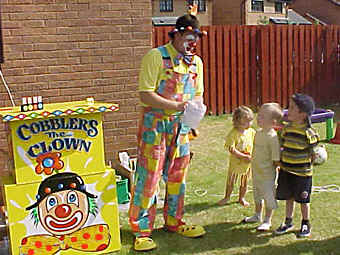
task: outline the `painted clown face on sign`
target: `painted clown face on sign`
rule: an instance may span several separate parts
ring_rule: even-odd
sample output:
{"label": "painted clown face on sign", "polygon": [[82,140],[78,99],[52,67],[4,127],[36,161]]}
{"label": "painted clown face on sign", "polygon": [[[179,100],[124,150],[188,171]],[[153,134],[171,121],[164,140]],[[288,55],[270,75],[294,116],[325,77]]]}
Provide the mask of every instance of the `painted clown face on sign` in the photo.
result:
{"label": "painted clown face on sign", "polygon": [[89,213],[89,203],[86,194],[75,190],[68,190],[54,193],[44,198],[39,205],[38,208],[39,219],[42,225],[46,230],[52,234],[57,235],[62,235],[71,233],[78,230],[86,223]]}
{"label": "painted clown face on sign", "polygon": [[36,196],[37,202],[26,209],[33,209],[32,214],[36,224],[40,222],[44,229],[50,233],[57,236],[69,234],[78,230],[85,224],[90,213],[94,214],[98,211],[94,201],[95,196],[87,192],[83,181],[80,176],[73,173],[61,173],[54,175],[47,178],[42,182],[39,188],[38,195]]}
{"label": "painted clown face on sign", "polygon": [[98,208],[95,202],[96,196],[86,191],[85,184],[80,176],[74,173],[64,173],[54,174],[43,180],[39,187],[37,196],[36,197],[37,201],[25,210],[31,210],[31,215],[36,226],[40,223],[41,225],[50,235],[43,233],[37,233],[24,237],[21,241],[20,254],[53,255],[63,251],[72,249],[77,251],[71,254],[79,254],[80,251],[87,252],[96,252],[105,250],[109,246],[111,237],[108,224],[99,224],[88,226],[84,226],[90,214],[96,216],[98,212]]}

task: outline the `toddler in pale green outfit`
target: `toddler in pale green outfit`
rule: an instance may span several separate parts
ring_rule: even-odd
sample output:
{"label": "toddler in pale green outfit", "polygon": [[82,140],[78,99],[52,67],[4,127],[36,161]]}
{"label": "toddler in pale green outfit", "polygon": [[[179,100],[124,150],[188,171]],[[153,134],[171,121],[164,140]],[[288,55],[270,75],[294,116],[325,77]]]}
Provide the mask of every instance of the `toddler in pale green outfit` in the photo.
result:
{"label": "toddler in pale green outfit", "polygon": [[[280,158],[280,148],[278,136],[274,128],[281,120],[283,116],[283,112],[280,106],[276,103],[267,103],[262,105],[258,113],[257,122],[260,129],[256,133],[254,141],[254,146],[252,154],[252,169],[253,191],[255,206],[255,213],[253,216],[244,218],[244,222],[261,222],[261,225],[256,229],[259,231],[268,231],[271,227],[271,221],[273,210],[277,208],[277,202],[275,198],[275,184],[277,172],[276,168],[279,164]],[[265,217],[263,223],[262,220],[263,200],[265,204]]]}

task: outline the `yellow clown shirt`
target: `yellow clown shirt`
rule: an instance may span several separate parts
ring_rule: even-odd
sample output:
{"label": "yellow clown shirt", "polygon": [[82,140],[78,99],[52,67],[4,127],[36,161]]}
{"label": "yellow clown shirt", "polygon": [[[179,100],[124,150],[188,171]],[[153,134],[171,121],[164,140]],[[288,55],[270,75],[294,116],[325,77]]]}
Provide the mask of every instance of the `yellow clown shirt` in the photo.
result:
{"label": "yellow clown shirt", "polygon": [[[166,80],[169,75],[168,72],[170,71],[163,67],[163,62],[161,52],[156,48],[151,50],[143,57],[141,65],[141,70],[139,76],[139,92],[152,92],[156,91],[158,86],[162,80]],[[169,70],[181,74],[188,74],[190,70],[190,66],[187,65],[183,60],[179,60],[178,64],[175,63],[175,59],[179,53],[170,42],[164,46],[167,50],[171,59],[173,70]],[[198,56],[194,56],[193,62],[196,66],[197,74],[197,88],[195,94],[197,96],[202,96],[204,91],[203,80],[203,64],[201,58]],[[142,103],[143,106],[148,106],[146,105]]]}

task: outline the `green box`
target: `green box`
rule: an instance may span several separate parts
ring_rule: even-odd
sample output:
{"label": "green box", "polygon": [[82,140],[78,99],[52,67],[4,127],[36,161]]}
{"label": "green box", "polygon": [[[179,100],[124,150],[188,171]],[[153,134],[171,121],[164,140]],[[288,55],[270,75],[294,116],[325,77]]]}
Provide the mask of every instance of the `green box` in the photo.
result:
{"label": "green box", "polygon": [[117,189],[118,203],[121,204],[128,203],[130,199],[129,197],[128,186],[128,179],[117,180]]}
{"label": "green box", "polygon": [[326,130],[327,128],[326,134],[326,138],[328,141],[332,139],[334,136],[334,131],[333,118],[329,118],[327,119],[326,120]]}
{"label": "green box", "polygon": [[334,136],[334,129],[333,122],[333,118],[327,118],[326,121],[317,123],[312,123],[312,127],[317,131],[320,137],[320,141],[327,141],[331,140]]}

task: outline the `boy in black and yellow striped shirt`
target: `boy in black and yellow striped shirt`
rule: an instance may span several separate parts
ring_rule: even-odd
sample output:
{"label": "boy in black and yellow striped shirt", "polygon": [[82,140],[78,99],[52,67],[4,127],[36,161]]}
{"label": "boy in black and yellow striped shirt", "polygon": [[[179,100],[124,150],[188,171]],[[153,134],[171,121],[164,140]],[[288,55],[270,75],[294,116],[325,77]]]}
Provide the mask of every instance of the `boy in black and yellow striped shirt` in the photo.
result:
{"label": "boy in black and yellow striped shirt", "polygon": [[280,164],[280,168],[276,198],[279,200],[286,200],[286,217],[285,222],[274,232],[277,234],[283,234],[293,228],[292,219],[294,212],[294,202],[300,203],[301,207],[302,219],[301,228],[298,234],[299,237],[305,237],[309,236],[311,232],[311,228],[309,220],[310,214],[310,197],[312,189],[312,166],[314,158],[314,149],[318,143],[319,137],[317,133],[311,126],[311,116],[315,108],[313,99],[310,96],[303,94],[296,93],[291,96],[288,112],[288,119],[289,123],[282,129],[281,136],[281,144],[282,148]]}

